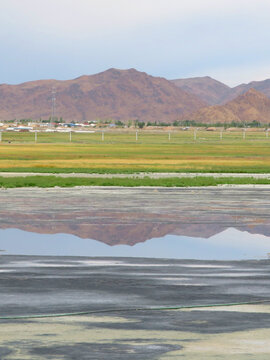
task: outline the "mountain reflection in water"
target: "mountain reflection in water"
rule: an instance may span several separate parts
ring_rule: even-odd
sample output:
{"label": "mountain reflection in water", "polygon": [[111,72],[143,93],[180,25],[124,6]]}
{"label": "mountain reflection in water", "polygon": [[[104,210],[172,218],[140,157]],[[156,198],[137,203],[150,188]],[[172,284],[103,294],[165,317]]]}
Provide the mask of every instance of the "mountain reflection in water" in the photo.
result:
{"label": "mountain reflection in water", "polygon": [[83,188],[61,189],[14,189],[0,190],[0,248],[11,254],[113,256],[134,256],[203,259],[238,259],[266,257],[270,250],[270,198],[270,187],[252,188],[227,188],[179,188]]}

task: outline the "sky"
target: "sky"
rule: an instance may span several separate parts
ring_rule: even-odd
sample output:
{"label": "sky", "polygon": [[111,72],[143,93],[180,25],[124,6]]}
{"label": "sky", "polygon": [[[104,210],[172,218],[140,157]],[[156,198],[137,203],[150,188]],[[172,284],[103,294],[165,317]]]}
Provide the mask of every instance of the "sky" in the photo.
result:
{"label": "sky", "polygon": [[40,79],[55,79],[64,80],[100,72],[112,67],[122,69],[134,68],[154,76],[159,76],[171,79],[201,76],[210,76],[231,86],[256,80],[263,80],[270,77],[270,0],[265,0],[0,0],[0,83],[15,84]]}

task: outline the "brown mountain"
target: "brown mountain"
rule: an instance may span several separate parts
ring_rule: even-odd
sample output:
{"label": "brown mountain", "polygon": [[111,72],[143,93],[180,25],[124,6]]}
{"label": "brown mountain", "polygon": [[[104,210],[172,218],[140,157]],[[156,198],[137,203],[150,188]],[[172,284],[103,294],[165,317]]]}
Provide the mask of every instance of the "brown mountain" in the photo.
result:
{"label": "brown mountain", "polygon": [[210,105],[218,104],[222,102],[224,98],[228,97],[231,93],[232,89],[228,86],[208,76],[204,77],[198,77],[192,78],[171,80],[175,85],[187,92],[195,95],[203,101]]}
{"label": "brown mountain", "polygon": [[224,105],[217,106],[212,106],[201,109],[193,114],[190,115],[189,118],[198,122],[212,123],[221,122],[229,122],[233,121],[242,122],[251,122],[254,120],[258,121],[262,123],[270,123],[270,99],[265,95],[261,93],[254,89],[250,89],[250,90]]}
{"label": "brown mountain", "polygon": [[187,92],[193,94],[199,98],[203,101],[210,105],[223,105],[241,95],[245,93],[252,88],[264,94],[270,99],[270,78],[262,81],[253,81],[247,84],[242,84],[238,86],[232,88],[208,76],[204,77],[198,77],[192,78],[171,80],[175,85]]}
{"label": "brown mountain", "polygon": [[68,121],[74,120],[79,121],[98,119],[117,119],[121,120],[138,119],[144,121],[171,121],[179,119],[207,105],[195,96],[184,91],[168,80],[158,77],[154,77],[134,69],[124,70],[110,69],[99,74],[88,76],[82,76],[73,80],[62,81],[52,80],[44,80],[29,82],[17,85],[0,85],[0,120],[28,118],[36,119],[43,118],[48,119],[51,114],[51,90],[54,86],[56,90],[56,115]]}
{"label": "brown mountain", "polygon": [[270,79],[265,79],[267,80],[259,81],[253,81],[247,84],[242,84],[231,89],[231,91],[227,93],[227,95],[223,98],[222,103],[227,102],[237,97],[238,96],[243,94],[252,88],[264,94],[269,98],[270,98]]}

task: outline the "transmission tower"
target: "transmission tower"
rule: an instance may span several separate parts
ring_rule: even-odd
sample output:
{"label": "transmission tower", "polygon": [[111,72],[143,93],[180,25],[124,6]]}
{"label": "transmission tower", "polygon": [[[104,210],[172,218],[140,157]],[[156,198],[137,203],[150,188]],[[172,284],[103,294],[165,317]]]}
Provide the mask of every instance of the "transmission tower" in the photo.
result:
{"label": "transmission tower", "polygon": [[51,96],[51,102],[52,106],[51,119],[50,125],[52,126],[52,124],[55,120],[55,114],[56,98],[56,91],[55,87],[52,87]]}

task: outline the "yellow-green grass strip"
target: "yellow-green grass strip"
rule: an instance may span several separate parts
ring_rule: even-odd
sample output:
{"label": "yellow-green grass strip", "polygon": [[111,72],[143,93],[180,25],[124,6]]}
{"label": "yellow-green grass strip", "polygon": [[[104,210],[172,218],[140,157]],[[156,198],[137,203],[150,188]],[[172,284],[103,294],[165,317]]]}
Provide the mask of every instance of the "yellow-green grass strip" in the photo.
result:
{"label": "yellow-green grass strip", "polygon": [[0,171],[25,172],[59,172],[120,173],[153,172],[207,172],[270,173],[270,140],[264,139],[260,141],[240,141],[236,140],[226,141],[173,143],[144,142],[140,143],[124,143],[118,140],[113,143],[106,142],[102,143],[40,143],[36,144],[22,143],[0,143]]}

